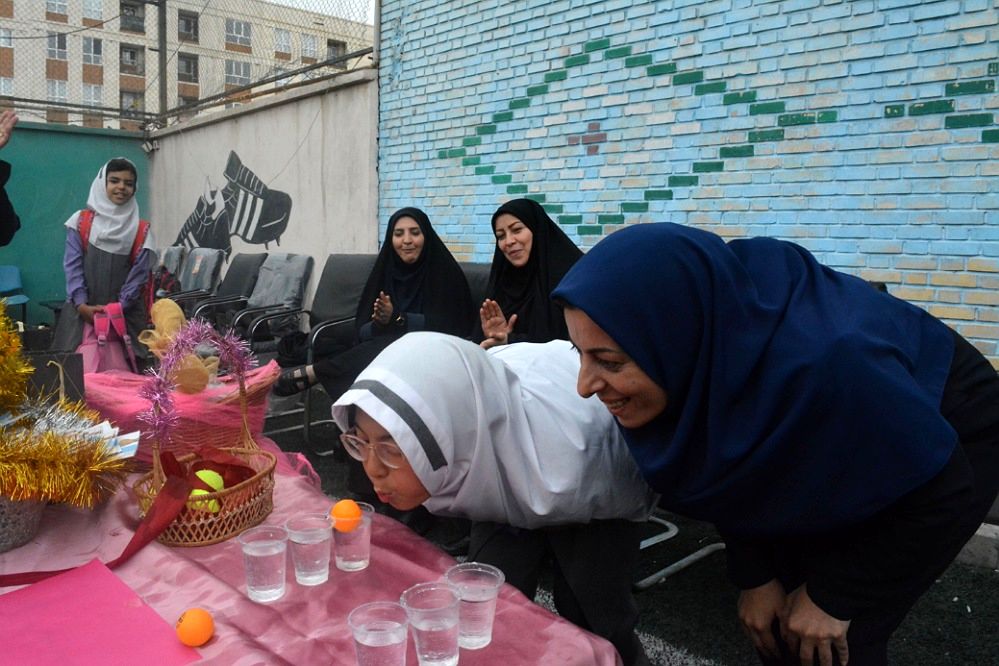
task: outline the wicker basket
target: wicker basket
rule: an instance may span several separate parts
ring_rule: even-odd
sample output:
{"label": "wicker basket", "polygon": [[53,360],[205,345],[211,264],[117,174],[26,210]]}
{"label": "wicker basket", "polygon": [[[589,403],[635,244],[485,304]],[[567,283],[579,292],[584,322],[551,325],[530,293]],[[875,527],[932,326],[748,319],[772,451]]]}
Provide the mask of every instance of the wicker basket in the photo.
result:
{"label": "wicker basket", "polygon": [[[240,440],[232,447],[222,447],[218,449],[240,459],[257,473],[252,477],[234,486],[198,496],[198,503],[210,504],[213,499],[220,505],[217,512],[198,510],[186,505],[174,521],[159,535],[158,540],[166,545],[188,547],[210,545],[224,541],[263,521],[273,509],[274,471],[277,459],[272,453],[261,450],[251,436],[247,420],[247,398],[243,382],[240,380],[240,400],[243,417],[243,425]],[[144,517],[166,480],[160,460],[158,443],[153,444],[153,469],[138,480],[133,486],[138,499],[140,514]],[[178,462],[184,463],[195,459],[195,453],[178,456]]]}
{"label": "wicker basket", "polygon": [[4,496],[0,496],[0,553],[16,548],[24,544],[35,536],[38,530],[42,514],[47,502],[28,500],[16,501]]}

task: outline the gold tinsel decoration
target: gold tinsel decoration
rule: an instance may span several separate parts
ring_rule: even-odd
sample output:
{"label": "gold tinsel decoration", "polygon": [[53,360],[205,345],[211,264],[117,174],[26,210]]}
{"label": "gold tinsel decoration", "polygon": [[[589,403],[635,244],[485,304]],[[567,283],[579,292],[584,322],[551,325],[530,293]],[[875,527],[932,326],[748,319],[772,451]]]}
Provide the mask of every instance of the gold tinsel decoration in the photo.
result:
{"label": "gold tinsel decoration", "polygon": [[0,309],[0,416],[13,415],[0,430],[0,494],[14,500],[39,500],[70,504],[79,507],[92,508],[120,486],[130,468],[130,460],[119,458],[103,441],[83,435],[84,431],[100,422],[99,414],[82,404],[63,401],[51,406],[26,398],[27,381],[34,368],[21,355],[21,341],[9,318]]}

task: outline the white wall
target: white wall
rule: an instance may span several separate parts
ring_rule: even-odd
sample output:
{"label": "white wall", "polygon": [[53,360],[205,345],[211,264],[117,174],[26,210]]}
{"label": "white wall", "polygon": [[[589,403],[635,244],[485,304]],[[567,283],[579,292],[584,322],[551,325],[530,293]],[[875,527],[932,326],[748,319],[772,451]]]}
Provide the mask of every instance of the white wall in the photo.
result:
{"label": "white wall", "polygon": [[[317,262],[311,285],[316,284],[327,254],[343,252],[374,252],[378,243],[376,144],[377,110],[377,73],[365,68],[322,82],[158,131],[150,138],[160,146],[150,154],[150,220],[154,223],[159,247],[171,245],[207,185],[218,189],[227,184],[223,174],[230,151],[235,151],[244,165],[256,174],[269,188],[286,192],[292,197],[291,218],[278,246],[272,243],[269,251],[310,254]],[[260,252],[266,249],[232,237],[233,252]]]}

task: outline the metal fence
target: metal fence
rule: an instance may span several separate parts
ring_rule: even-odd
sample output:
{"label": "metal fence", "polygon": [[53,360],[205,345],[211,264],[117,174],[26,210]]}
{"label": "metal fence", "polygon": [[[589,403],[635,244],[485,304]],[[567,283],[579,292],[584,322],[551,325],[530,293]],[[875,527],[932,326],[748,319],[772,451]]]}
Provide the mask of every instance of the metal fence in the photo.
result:
{"label": "metal fence", "polygon": [[318,79],[327,78],[369,63],[375,31],[373,25],[375,0],[38,0],[26,1],[0,0],[0,106],[14,106],[25,120],[134,130],[170,124],[186,117],[236,105]]}

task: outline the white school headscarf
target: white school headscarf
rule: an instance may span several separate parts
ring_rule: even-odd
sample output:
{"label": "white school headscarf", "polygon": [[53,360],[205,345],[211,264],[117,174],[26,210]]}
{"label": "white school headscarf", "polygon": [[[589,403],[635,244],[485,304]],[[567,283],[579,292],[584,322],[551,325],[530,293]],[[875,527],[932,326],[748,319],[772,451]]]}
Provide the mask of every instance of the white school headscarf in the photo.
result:
{"label": "white school headscarf", "polygon": [[[129,254],[137,232],[140,216],[137,202],[134,196],[124,205],[117,206],[108,198],[106,189],[107,167],[110,162],[102,166],[91,185],[87,203],[87,207],[95,212],[88,242],[106,252],[114,254]],[[81,211],[77,211],[64,223],[67,228],[77,230],[79,216]],[[145,239],[143,248],[155,250],[155,243],[151,228]]]}
{"label": "white school headscarf", "polygon": [[363,410],[391,434],[431,496],[423,505],[433,513],[532,528],[588,522],[593,519],[646,520],[656,498],[641,476],[611,415],[596,398],[582,399],[575,390],[579,359],[567,341],[557,340],[543,344],[511,344],[486,352],[476,344],[443,333],[409,333],[385,349],[333,406],[333,416],[341,429],[347,430],[351,404]]}

